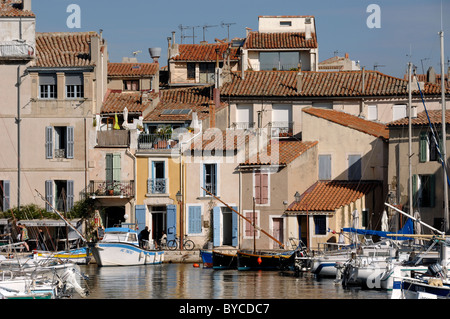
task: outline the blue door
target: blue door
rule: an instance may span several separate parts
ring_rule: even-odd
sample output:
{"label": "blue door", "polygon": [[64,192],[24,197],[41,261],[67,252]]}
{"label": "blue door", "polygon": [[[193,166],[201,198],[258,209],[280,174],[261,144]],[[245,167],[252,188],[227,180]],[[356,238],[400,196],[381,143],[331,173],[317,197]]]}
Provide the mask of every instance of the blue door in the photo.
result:
{"label": "blue door", "polygon": [[174,240],[176,236],[176,223],[177,219],[176,212],[176,206],[174,205],[168,205],[167,208],[167,219],[166,223],[167,227],[166,231],[167,237],[167,241]]}
{"label": "blue door", "polygon": [[220,217],[221,211],[220,207],[217,207],[217,206],[213,208],[213,245],[216,246],[220,246],[221,242],[220,244]]}
{"label": "blue door", "polygon": [[143,230],[145,228],[146,224],[146,209],[145,205],[136,205],[135,208],[135,218],[139,231]]}
{"label": "blue door", "polygon": [[[233,212],[232,213],[232,246],[236,247],[237,245],[238,247],[238,217],[237,213]],[[238,211],[237,207],[235,206],[232,207],[232,208],[237,211]]]}

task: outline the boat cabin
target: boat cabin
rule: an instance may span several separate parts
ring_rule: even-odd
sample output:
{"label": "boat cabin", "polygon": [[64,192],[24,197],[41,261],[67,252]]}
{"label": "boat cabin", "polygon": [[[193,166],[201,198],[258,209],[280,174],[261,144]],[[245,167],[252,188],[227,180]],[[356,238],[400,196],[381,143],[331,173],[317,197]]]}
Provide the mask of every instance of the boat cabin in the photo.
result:
{"label": "boat cabin", "polygon": [[127,228],[119,227],[115,227],[111,228],[106,228],[105,230],[105,234],[102,240],[102,242],[116,242],[127,243],[135,245],[139,245],[137,233],[135,230]]}

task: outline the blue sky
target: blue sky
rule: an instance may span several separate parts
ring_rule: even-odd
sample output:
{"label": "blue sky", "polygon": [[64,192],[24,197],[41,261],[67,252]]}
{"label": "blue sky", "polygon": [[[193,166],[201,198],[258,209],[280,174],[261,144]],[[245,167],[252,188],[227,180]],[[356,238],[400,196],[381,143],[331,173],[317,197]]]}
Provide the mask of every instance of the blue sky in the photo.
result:
{"label": "blue sky", "polygon": [[[368,69],[373,69],[376,64],[379,71],[394,76],[401,77],[405,74],[408,61],[412,61],[418,68],[418,73],[422,73],[422,65],[425,72],[431,65],[440,74],[440,41],[438,33],[441,29],[441,4],[444,20],[442,24],[445,36],[445,63],[450,57],[450,0],[318,0],[314,1],[292,0],[230,0],[224,1],[208,0],[178,0],[164,1],[142,0],[127,1],[119,0],[33,0],[32,9],[37,17],[37,32],[62,32],[95,31],[103,30],[103,34],[108,43],[108,49],[111,62],[120,62],[123,56],[131,57],[133,51],[143,51],[137,55],[139,62],[151,62],[148,47],[162,47],[161,66],[166,65],[167,47],[167,37],[171,36],[171,31],[176,31],[176,42],[181,43],[179,26],[201,26],[195,29],[196,43],[203,39],[203,25],[217,26],[206,29],[206,40],[213,43],[215,38],[223,39],[227,37],[227,29],[221,23],[234,23],[230,28],[230,37],[244,37],[246,27],[258,30],[258,15],[314,15],[316,19],[320,61],[332,57],[336,50],[341,57],[347,52],[352,60],[357,60]],[[68,28],[66,21],[71,13],[66,10],[70,4],[77,4],[81,10],[81,28]],[[366,21],[373,12],[365,12],[370,4],[377,4],[380,9],[381,28],[368,28]],[[183,43],[192,43],[192,38],[185,38]],[[192,29],[183,33],[191,35]]]}

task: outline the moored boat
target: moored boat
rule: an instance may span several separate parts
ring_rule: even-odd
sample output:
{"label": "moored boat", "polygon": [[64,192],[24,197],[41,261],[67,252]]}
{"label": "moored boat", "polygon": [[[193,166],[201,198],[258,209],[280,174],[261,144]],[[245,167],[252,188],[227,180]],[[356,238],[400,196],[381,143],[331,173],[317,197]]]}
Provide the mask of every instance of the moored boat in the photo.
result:
{"label": "moored boat", "polygon": [[145,249],[139,246],[137,232],[133,229],[121,227],[105,228],[105,234],[102,240],[96,243],[89,244],[90,248],[98,266],[127,266],[140,265],[161,264],[164,259],[164,251],[152,250]]}
{"label": "moored boat", "polygon": [[251,252],[237,251],[237,270],[279,270],[283,267],[287,266],[286,263],[289,258],[289,261],[294,253],[293,251],[286,252],[282,252],[278,253],[274,252],[263,252],[255,253]]}
{"label": "moored boat", "polygon": [[212,251],[204,250],[200,250],[200,255],[202,259],[204,269],[205,268],[212,268],[213,266],[213,262]]}
{"label": "moored boat", "polygon": [[219,269],[217,270],[224,269],[237,269],[237,256],[236,252],[230,253],[214,250],[212,252],[213,269]]}

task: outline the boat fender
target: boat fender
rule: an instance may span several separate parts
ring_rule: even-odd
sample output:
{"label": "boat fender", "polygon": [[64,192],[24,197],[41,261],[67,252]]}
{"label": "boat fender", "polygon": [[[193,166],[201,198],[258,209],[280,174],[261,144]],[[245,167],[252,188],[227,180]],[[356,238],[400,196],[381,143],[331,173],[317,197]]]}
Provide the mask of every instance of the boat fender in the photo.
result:
{"label": "boat fender", "polygon": [[439,278],[430,278],[429,280],[428,278],[428,283],[430,286],[441,287],[443,286],[443,283],[441,279]]}
{"label": "boat fender", "polygon": [[199,268],[199,264],[198,263],[194,263],[193,266],[195,268]]}

